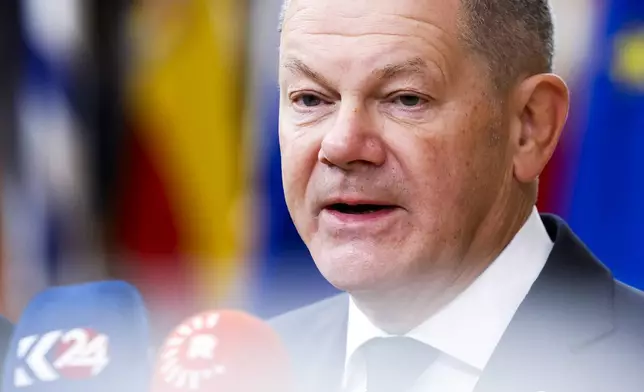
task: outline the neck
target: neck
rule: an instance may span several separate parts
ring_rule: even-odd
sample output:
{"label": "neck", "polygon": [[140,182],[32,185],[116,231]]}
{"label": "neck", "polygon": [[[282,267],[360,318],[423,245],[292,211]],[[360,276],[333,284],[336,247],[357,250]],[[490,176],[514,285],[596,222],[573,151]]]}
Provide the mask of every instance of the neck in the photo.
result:
{"label": "neck", "polygon": [[518,232],[530,216],[535,202],[528,197],[521,197],[514,202],[498,203],[498,207],[491,210],[479,224],[472,241],[457,262],[450,262],[448,267],[419,274],[416,279],[401,287],[386,291],[351,293],[356,304],[375,325],[390,334],[405,334],[429,318],[469,287],[501,253]]}

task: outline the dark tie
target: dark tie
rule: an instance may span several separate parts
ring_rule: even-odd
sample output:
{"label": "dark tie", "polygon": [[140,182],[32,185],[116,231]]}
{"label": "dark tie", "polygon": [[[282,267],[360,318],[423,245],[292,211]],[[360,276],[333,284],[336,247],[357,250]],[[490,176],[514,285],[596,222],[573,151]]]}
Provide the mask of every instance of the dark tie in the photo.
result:
{"label": "dark tie", "polygon": [[366,361],[367,379],[367,392],[403,392],[408,391],[422,374],[438,356],[439,351],[415,339],[404,337],[389,337],[387,338],[374,338],[363,345],[360,349],[363,353]]}

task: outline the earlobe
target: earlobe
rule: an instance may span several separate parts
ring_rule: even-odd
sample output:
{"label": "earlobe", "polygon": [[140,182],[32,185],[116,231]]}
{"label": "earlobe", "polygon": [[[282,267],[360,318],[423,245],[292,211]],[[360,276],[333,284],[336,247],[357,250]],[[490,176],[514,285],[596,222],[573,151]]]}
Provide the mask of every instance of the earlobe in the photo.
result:
{"label": "earlobe", "polygon": [[545,167],[555,150],[567,118],[569,106],[569,91],[565,83],[559,76],[552,74],[538,74],[527,79],[518,87],[515,102],[517,110],[518,125],[517,132],[513,140],[515,144],[514,161],[514,174],[517,180],[524,183],[528,183],[534,181]]}

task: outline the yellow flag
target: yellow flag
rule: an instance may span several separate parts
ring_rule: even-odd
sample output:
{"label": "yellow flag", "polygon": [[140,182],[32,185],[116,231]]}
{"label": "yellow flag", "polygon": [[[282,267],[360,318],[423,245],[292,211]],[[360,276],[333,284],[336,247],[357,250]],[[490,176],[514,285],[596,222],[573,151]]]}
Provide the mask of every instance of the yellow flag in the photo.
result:
{"label": "yellow flag", "polygon": [[140,128],[141,138],[148,149],[166,189],[178,227],[182,253],[196,268],[196,283],[201,287],[212,288],[206,296],[218,298],[227,293],[240,268],[242,246],[238,233],[243,232],[243,220],[237,208],[244,191],[244,157],[242,153],[243,55],[243,13],[237,0],[183,0],[179,1],[151,1],[141,3],[135,13],[134,23],[137,40],[134,53],[138,54],[131,75],[131,106]]}

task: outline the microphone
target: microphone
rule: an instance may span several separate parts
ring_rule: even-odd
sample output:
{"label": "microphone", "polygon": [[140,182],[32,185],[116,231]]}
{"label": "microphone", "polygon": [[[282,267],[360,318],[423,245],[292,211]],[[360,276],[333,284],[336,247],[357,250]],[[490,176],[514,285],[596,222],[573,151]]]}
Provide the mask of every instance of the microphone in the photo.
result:
{"label": "microphone", "polygon": [[277,334],[270,326],[261,320],[240,311],[228,310],[207,311],[188,318],[169,335],[159,353],[152,384],[152,392],[206,391],[211,392],[286,392],[292,390],[290,366],[288,355]]}
{"label": "microphone", "polygon": [[5,365],[3,392],[141,392],[149,388],[148,339],[147,313],[140,295],[134,287],[122,281],[108,281],[51,288],[36,295],[27,306],[15,329]]}
{"label": "microphone", "polygon": [[[0,316],[0,369],[4,368],[5,361],[8,353],[14,327],[12,323],[9,320],[2,316]],[[2,385],[3,379],[3,375],[0,371],[0,385]]]}

